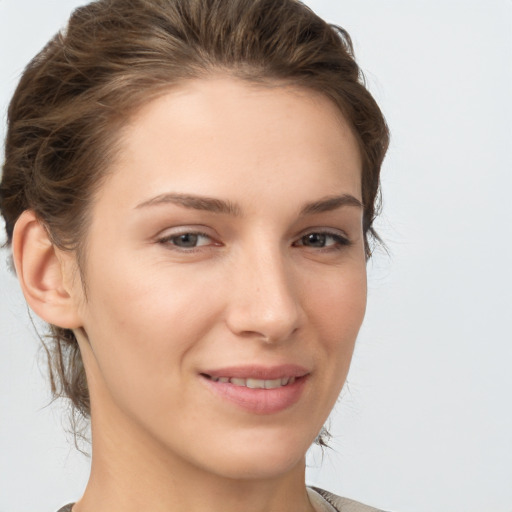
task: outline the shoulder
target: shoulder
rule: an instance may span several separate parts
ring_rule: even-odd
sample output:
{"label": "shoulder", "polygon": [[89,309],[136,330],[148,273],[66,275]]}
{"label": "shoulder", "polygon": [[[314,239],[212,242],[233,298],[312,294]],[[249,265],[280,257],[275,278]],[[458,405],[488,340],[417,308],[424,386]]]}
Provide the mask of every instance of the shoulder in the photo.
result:
{"label": "shoulder", "polygon": [[335,512],[383,512],[382,510],[363,504],[347,498],[340,497],[322,489],[315,487],[309,487],[308,489],[313,491],[334,508]]}
{"label": "shoulder", "polygon": [[60,508],[58,512],[72,512],[72,506],[75,504],[73,503],[72,503]]}

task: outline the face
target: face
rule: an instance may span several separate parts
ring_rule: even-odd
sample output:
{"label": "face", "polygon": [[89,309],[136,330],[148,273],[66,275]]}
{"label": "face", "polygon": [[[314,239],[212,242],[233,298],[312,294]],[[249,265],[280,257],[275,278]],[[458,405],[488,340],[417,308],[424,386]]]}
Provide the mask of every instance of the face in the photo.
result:
{"label": "face", "polygon": [[361,162],[356,140],[336,107],[322,95],[292,87],[263,87],[221,77],[190,82],[149,103],[133,117],[123,136],[120,154],[93,205],[85,268],[87,295],[77,302],[83,327],[78,333],[91,391],[93,428],[101,422],[120,432],[130,431],[132,445],[158,446],[164,456],[222,476],[256,478],[285,473],[299,464],[327,418],[344,383],[366,303],[366,279],[361,200]]}

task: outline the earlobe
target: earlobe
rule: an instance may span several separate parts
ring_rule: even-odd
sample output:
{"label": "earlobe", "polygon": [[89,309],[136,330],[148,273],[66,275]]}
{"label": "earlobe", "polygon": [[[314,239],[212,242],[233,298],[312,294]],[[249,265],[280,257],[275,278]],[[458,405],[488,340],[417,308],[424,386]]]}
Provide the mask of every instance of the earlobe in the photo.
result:
{"label": "earlobe", "polygon": [[38,219],[33,211],[25,210],[17,221],[14,229],[12,245],[14,265],[26,300],[33,311],[46,322],[64,328],[73,329],[81,326],[76,297],[74,297],[69,261],[64,261],[62,254],[52,243],[44,226]]}

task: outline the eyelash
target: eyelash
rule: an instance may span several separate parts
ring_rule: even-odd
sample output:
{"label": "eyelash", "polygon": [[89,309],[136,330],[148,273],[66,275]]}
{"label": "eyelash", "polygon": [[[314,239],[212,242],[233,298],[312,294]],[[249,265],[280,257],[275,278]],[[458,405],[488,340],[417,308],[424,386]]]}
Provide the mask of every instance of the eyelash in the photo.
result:
{"label": "eyelash", "polygon": [[221,245],[219,244],[210,244],[198,245],[191,247],[181,247],[171,242],[175,241],[175,240],[185,236],[203,237],[208,239],[213,240],[211,236],[205,233],[191,230],[166,236],[162,238],[158,239],[158,243],[163,245],[170,246],[174,250],[190,253],[195,252],[206,246],[207,247],[211,245]]}
{"label": "eyelash", "polygon": [[315,249],[314,247],[304,245],[303,241],[308,237],[314,235],[332,239],[335,243],[321,247],[317,247],[316,249],[325,251],[338,250],[351,245],[352,243],[348,238],[338,233],[327,231],[323,231],[311,231],[305,234],[298,239],[299,240],[292,245],[296,246],[309,247]]}
{"label": "eyelash", "polygon": [[[338,233],[324,230],[320,230],[318,231],[310,231],[300,237],[291,245],[295,247],[305,247],[325,252],[328,251],[340,250],[348,246],[352,245],[352,242],[346,237]],[[219,243],[196,245],[189,247],[181,247],[172,242],[184,236],[203,237],[213,241],[213,238],[209,235],[205,233],[191,230],[166,236],[157,240],[159,244],[169,246],[174,250],[191,253],[201,250],[202,247],[207,247],[213,245],[222,245]],[[332,239],[334,243],[320,247],[309,246],[304,244],[305,239],[314,235]]]}

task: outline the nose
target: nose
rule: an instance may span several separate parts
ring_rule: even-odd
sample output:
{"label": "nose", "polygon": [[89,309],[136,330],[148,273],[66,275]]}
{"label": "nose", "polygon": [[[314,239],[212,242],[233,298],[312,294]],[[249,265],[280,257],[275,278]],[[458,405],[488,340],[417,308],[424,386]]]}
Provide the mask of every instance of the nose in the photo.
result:
{"label": "nose", "polygon": [[299,329],[304,318],[297,287],[292,274],[292,263],[288,261],[278,248],[268,250],[248,251],[252,254],[240,257],[234,266],[230,281],[232,289],[230,304],[228,305],[226,321],[230,330],[238,336],[260,339],[268,343],[275,343],[287,340]]}

